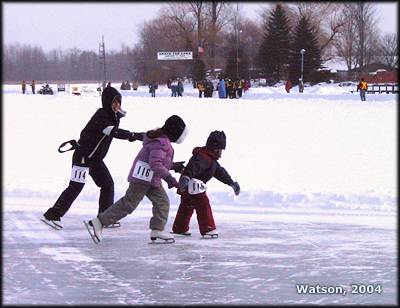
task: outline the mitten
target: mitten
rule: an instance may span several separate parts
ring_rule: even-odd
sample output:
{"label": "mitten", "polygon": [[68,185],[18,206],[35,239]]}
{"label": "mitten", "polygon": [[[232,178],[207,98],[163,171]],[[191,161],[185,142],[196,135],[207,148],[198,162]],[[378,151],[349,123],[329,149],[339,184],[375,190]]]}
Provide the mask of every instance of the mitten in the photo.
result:
{"label": "mitten", "polygon": [[181,191],[185,191],[187,188],[190,178],[187,176],[182,176],[179,181],[179,190]]}
{"label": "mitten", "polygon": [[240,187],[238,183],[239,182],[235,182],[230,185],[233,189],[236,196],[239,195],[240,191]]}
{"label": "mitten", "polygon": [[131,142],[132,142],[136,140],[141,140],[142,142],[143,138],[143,134],[141,133],[139,133],[131,132],[129,138],[127,139]]}
{"label": "mitten", "polygon": [[173,162],[172,167],[171,169],[176,172],[179,173],[181,173],[183,170],[185,166],[183,165],[185,161],[181,161],[179,162]]}
{"label": "mitten", "polygon": [[166,177],[165,180],[167,182],[169,190],[170,189],[174,187],[179,188],[178,183],[176,180],[173,176],[170,175]]}

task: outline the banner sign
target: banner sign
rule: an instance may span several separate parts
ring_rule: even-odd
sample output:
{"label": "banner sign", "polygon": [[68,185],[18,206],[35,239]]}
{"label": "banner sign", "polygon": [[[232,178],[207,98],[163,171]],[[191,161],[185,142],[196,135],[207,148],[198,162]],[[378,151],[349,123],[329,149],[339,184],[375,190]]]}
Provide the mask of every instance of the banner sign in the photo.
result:
{"label": "banner sign", "polygon": [[158,52],[157,55],[157,59],[160,60],[192,60],[193,58],[193,56],[192,51],[183,51],[181,52]]}

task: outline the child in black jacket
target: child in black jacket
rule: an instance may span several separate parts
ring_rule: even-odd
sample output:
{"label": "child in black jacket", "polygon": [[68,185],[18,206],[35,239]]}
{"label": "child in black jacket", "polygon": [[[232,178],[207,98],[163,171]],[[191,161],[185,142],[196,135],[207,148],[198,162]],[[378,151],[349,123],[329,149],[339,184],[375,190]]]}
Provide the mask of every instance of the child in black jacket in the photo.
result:
{"label": "child in black jacket", "polygon": [[217,161],[221,156],[222,150],[226,148],[226,137],[224,131],[213,131],[208,138],[205,147],[197,147],[192,151],[193,155],[184,169],[181,177],[179,181],[179,191],[181,195],[181,201],[173,226],[173,233],[186,235],[190,235],[189,228],[190,220],[194,210],[196,210],[197,218],[201,235],[209,237],[218,237],[218,233],[215,225],[209,200],[206,193],[206,183],[213,177],[226,184],[232,187],[237,196],[240,192],[240,187],[238,183],[234,181],[228,173]]}
{"label": "child in black jacket", "polygon": [[60,147],[59,152],[66,152],[60,150],[64,145],[70,143],[74,152],[72,159],[72,167],[71,176],[68,187],[63,191],[53,206],[48,209],[44,214],[41,220],[45,223],[56,229],[61,229],[62,226],[60,218],[64,216],[80,193],[84,186],[89,175],[92,177],[95,183],[100,189],[99,206],[98,213],[101,213],[114,203],[114,183],[111,175],[106,165],[103,160],[107,154],[113,138],[129,140],[131,142],[137,140],[143,140],[142,133],[136,133],[125,130],[119,128],[120,120],[126,113],[121,108],[122,96],[114,87],[106,87],[102,94],[102,108],[98,109],[81,132],[80,137],[78,141],[73,140],[63,143]]}

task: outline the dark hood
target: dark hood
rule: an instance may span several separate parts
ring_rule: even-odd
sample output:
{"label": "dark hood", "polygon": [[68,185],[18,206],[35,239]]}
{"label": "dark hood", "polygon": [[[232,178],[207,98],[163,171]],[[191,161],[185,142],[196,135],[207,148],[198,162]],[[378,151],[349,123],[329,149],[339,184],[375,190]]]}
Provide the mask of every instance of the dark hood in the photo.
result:
{"label": "dark hood", "polygon": [[112,109],[111,107],[112,103],[115,98],[115,97],[119,96],[121,103],[122,106],[122,97],[118,90],[112,87],[106,87],[103,92],[102,95],[102,106],[105,111],[110,114],[113,115],[115,114]]}

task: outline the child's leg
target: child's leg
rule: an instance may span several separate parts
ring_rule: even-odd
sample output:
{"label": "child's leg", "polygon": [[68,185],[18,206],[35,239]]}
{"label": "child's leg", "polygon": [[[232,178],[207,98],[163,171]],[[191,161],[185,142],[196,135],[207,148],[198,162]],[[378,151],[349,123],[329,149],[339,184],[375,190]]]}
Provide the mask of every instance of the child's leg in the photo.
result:
{"label": "child's leg", "polygon": [[191,217],[193,213],[194,209],[191,204],[190,200],[190,196],[186,193],[181,194],[181,202],[178,209],[173,225],[173,229],[172,229],[174,233],[183,233],[188,231],[189,229],[189,225]]}
{"label": "child's leg", "polygon": [[146,195],[151,201],[153,206],[152,211],[153,216],[151,217],[149,225],[150,229],[163,231],[168,219],[170,204],[168,196],[166,192],[162,186],[158,187],[153,187],[148,191]]}
{"label": "child's leg", "polygon": [[98,214],[98,217],[104,227],[114,223],[120,220],[129,214],[133,212],[144,197],[150,186],[136,183],[130,183],[125,195],[115,203],[109,207],[103,212]]}
{"label": "child's leg", "polygon": [[205,192],[200,194],[196,195],[196,199],[195,206],[200,232],[203,235],[208,232],[212,230],[217,229],[216,228],[209,200]]}

